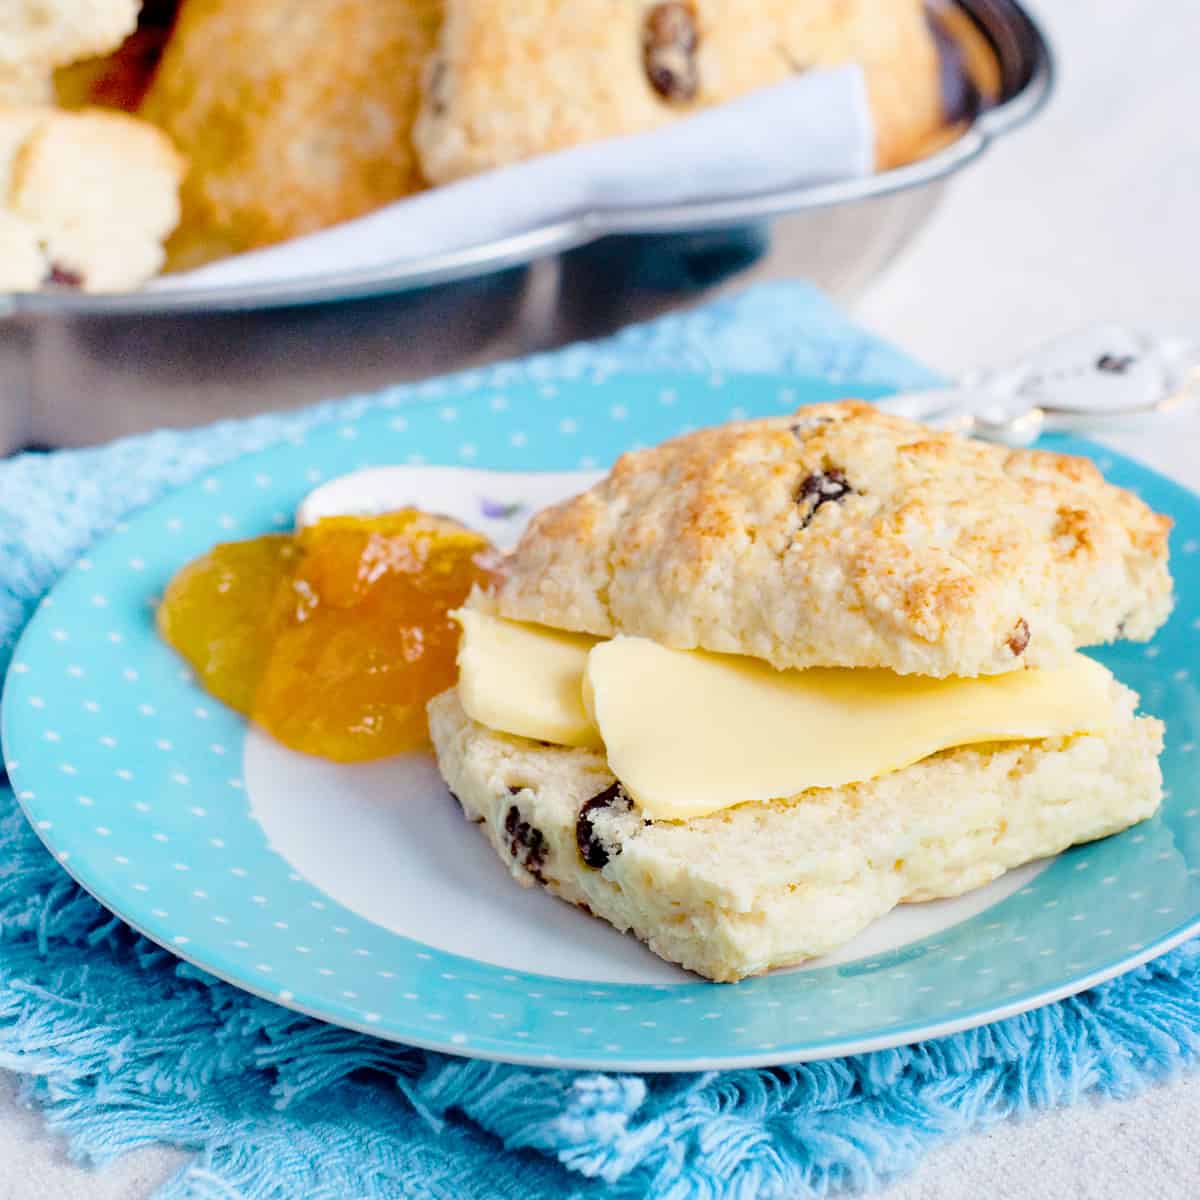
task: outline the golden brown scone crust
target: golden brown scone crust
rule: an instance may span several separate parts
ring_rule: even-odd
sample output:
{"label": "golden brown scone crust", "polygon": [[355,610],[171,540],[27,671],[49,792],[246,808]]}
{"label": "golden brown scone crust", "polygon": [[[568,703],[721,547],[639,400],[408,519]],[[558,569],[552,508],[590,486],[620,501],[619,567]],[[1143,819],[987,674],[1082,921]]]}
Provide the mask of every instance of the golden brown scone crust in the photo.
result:
{"label": "golden brown scone crust", "polygon": [[784,669],[814,666],[878,667],[933,676],[970,676],[1050,664],[1072,649],[1124,637],[1147,640],[1166,618],[1172,602],[1166,550],[1171,521],[1112,484],[1086,459],[992,445],[940,432],[855,401],[801,408],[796,415],[711,427],[620,458],[607,478],[587,492],[535,515],[511,558],[511,574],[495,599],[501,616],[604,636],[638,634],[666,645],[756,656]]}
{"label": "golden brown scone crust", "polygon": [[419,100],[419,76],[436,38],[441,0],[226,0],[186,0],[140,111],[170,134],[192,164],[183,191],[184,222],[169,248],[171,266],[179,268],[301,235],[360,215],[423,187],[409,136]]}
{"label": "golden brown scone crust", "polygon": [[[426,176],[435,184],[592,140],[650,129],[702,107],[725,101],[804,69],[856,61],[863,65],[877,130],[877,164],[883,169],[916,156],[943,121],[937,50],[920,0],[701,0],[665,5],[649,0],[448,0],[438,51],[426,77],[426,95],[414,136]],[[643,34],[655,8],[677,10],[670,26],[677,28],[678,10],[691,10],[698,38],[694,56],[665,54],[664,63],[692,76],[694,97],[668,99],[649,82],[643,54]]]}

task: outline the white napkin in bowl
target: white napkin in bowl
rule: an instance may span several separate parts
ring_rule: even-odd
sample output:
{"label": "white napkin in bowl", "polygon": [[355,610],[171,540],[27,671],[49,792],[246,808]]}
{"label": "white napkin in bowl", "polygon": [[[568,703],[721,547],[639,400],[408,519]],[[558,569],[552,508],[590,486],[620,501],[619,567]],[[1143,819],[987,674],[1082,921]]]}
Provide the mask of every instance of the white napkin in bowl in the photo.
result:
{"label": "white napkin in bowl", "polygon": [[404,199],[358,219],[260,251],[239,255],[187,272],[160,278],[148,286],[157,291],[275,283],[359,270],[470,248],[594,211],[723,199],[861,177],[873,168],[874,131],[861,68],[851,65],[805,73],[653,131],[592,143],[489,172]]}

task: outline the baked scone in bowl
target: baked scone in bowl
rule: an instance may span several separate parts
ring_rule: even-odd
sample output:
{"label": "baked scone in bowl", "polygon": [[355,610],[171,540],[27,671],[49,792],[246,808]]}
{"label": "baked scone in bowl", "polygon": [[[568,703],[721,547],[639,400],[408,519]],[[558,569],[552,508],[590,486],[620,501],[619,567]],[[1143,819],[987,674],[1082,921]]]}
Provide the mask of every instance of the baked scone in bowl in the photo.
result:
{"label": "baked scone in bowl", "polygon": [[182,189],[183,221],[168,250],[173,267],[181,270],[221,256],[296,237],[356,217],[425,186],[409,135],[419,102],[422,65],[433,45],[441,9],[440,0],[309,0],[300,6],[287,0],[185,0],[139,112],[146,119],[166,132],[189,158],[190,170]]}
{"label": "baked scone in bowl", "polygon": [[186,165],[171,143],[157,130],[122,113],[93,108],[69,112],[40,105],[0,108],[0,287],[31,291],[45,283],[96,292],[115,292],[133,288],[158,271],[164,260],[163,243],[179,219],[178,187]]}
{"label": "baked scone in bowl", "polygon": [[1173,604],[1166,549],[1170,522],[1080,458],[978,443],[849,401],[698,431],[623,457],[594,488],[536,515],[510,557],[504,582],[463,609],[459,685],[430,704],[430,731],[445,782],[523,886],[540,886],[641,939],[660,956],[713,980],[732,981],[834,951],[896,905],[960,895],[1020,865],[1120,831],[1155,814],[1161,799],[1162,722],[1137,713],[1139,698],[1080,648],[1122,639],[1149,640]]}
{"label": "baked scone in bowl", "polygon": [[481,170],[599,138],[642,131],[808,69],[857,62],[863,69],[876,135],[875,158],[881,170],[914,159],[945,124],[938,48],[923,0],[771,0],[749,4],[711,0],[448,0],[437,48],[428,69],[424,101],[413,135],[426,175],[434,182],[445,182]]}
{"label": "baked scone in bowl", "polygon": [[[669,199],[637,183],[615,208],[596,198],[548,213],[529,207],[524,228],[504,220],[442,238],[416,236],[406,252],[385,249],[368,230],[356,253],[326,259],[309,275],[273,256],[144,289],[164,256],[140,257],[118,278],[101,284],[76,272],[35,279],[29,254],[0,263],[0,286],[21,310],[106,314],[266,307],[417,290],[531,262],[616,234],[702,233],[786,217],[808,228],[805,236],[776,238],[794,271],[834,289],[876,269],[923,221],[941,180],[973,160],[992,140],[1037,112],[1052,86],[1050,47],[1017,0],[534,0],[313,0],[300,6],[281,0],[103,0],[43,0],[18,5],[14,30],[0,30],[0,105],[112,108],[137,118],[181,155],[183,176],[174,186],[179,221],[154,239],[167,242],[164,269],[176,274],[353,222],[425,191],[597,141],[653,132],[811,71],[846,68],[835,123],[826,103],[812,105],[812,145],[835,141],[847,151],[832,180],[796,145],[798,173],[788,185],[752,157],[735,169],[723,154],[710,189],[701,164],[697,182]],[[88,191],[86,178],[68,165],[56,173],[64,204]],[[622,291],[639,272],[637,241],[604,244],[632,261]],[[892,193],[922,189],[926,203],[891,199]],[[129,292],[120,298],[79,296],[79,290]],[[403,206],[381,219],[406,229]],[[735,249],[724,270],[746,261]],[[859,132],[833,139],[845,123]],[[666,276],[694,279],[691,267]]]}

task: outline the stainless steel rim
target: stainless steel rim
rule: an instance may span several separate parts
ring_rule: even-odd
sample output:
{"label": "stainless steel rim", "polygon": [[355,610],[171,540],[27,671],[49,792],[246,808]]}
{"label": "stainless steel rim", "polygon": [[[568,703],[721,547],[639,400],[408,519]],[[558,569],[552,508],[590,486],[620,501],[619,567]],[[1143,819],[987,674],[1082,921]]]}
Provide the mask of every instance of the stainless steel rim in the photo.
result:
{"label": "stainless steel rim", "polygon": [[950,176],[981,155],[993,141],[1030,120],[1044,106],[1054,88],[1054,56],[1041,28],[1016,0],[956,0],[980,26],[996,48],[1007,77],[1003,102],[981,114],[959,138],[918,162],[861,179],[832,184],[759,193],[724,200],[581,212],[517,235],[462,250],[417,260],[383,263],[370,269],[318,275],[272,284],[209,288],[161,293],[142,291],[111,295],[94,295],[66,292],[35,292],[0,296],[0,315],[143,315],[281,307],[412,291],[517,267],[612,235],[677,233],[715,229],[883,197],[923,186]]}

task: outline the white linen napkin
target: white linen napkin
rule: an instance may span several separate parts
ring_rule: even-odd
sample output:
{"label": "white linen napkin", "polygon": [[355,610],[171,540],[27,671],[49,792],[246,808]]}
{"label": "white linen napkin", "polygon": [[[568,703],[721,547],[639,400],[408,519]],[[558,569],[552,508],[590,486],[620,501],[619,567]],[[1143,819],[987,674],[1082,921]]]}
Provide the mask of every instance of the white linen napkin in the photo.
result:
{"label": "white linen napkin", "polygon": [[235,256],[188,272],[162,277],[148,286],[157,291],[274,283],[364,269],[477,246],[589,212],[691,201],[709,201],[862,177],[873,168],[874,130],[861,68],[849,66],[804,73],[653,131],[596,142],[488,172],[399,201],[363,217],[266,249]]}

